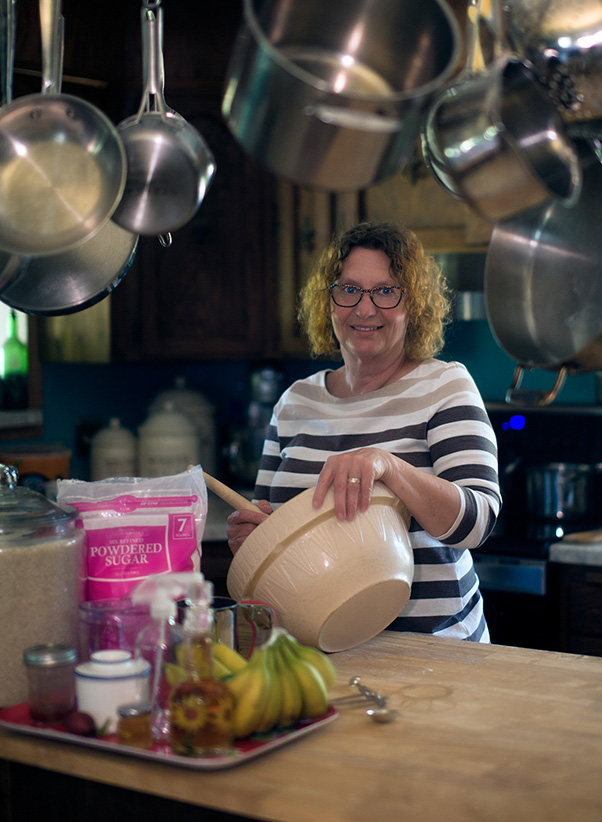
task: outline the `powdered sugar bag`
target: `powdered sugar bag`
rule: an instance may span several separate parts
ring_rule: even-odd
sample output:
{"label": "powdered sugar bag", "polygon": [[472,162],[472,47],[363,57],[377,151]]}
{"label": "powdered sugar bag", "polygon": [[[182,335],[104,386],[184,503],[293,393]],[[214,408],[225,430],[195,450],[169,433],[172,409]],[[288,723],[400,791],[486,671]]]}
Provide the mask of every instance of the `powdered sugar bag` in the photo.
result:
{"label": "powdered sugar bag", "polygon": [[207,513],[207,492],[201,466],[194,466],[176,475],[154,478],[111,478],[93,482],[77,480],[57,480],[57,500],[60,505],[70,505],[78,511],[76,526],[82,528],[86,534],[87,600],[120,597],[130,593],[142,580],[151,575],[196,570],[200,569],[201,547]]}

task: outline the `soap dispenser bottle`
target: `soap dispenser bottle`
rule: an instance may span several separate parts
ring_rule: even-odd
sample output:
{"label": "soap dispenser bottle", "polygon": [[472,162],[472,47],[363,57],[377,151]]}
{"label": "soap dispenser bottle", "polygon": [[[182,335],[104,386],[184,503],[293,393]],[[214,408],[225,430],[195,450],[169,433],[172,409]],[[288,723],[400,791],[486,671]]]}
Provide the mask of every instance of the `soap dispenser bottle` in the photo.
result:
{"label": "soap dispenser bottle", "polygon": [[225,683],[215,677],[213,670],[213,614],[210,607],[214,586],[208,581],[198,590],[195,598],[190,600],[184,623],[186,678],[172,688],[169,701],[170,744],[173,752],[181,755],[210,757],[227,754],[233,745],[232,723],[233,698]]}
{"label": "soap dispenser bottle", "polygon": [[177,606],[176,599],[183,599],[192,584],[202,584],[205,578],[199,573],[191,573],[156,575],[146,578],[132,593],[133,602],[150,603],[151,622],[140,631],[136,640],[136,656],[146,659],[151,664],[150,683],[150,700],[152,712],[153,737],[156,742],[168,744],[169,735],[168,703],[171,686],[167,670],[178,671],[184,648],[184,634],[177,622]]}

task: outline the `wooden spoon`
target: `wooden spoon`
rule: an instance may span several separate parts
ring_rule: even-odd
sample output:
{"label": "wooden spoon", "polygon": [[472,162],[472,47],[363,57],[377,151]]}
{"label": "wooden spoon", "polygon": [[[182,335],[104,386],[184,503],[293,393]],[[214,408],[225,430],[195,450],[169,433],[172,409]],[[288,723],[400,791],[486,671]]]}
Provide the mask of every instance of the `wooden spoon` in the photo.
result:
{"label": "wooden spoon", "polygon": [[223,500],[236,509],[243,509],[263,513],[260,508],[251,502],[245,497],[232,489],[220,481],[203,471],[203,476],[207,487]]}

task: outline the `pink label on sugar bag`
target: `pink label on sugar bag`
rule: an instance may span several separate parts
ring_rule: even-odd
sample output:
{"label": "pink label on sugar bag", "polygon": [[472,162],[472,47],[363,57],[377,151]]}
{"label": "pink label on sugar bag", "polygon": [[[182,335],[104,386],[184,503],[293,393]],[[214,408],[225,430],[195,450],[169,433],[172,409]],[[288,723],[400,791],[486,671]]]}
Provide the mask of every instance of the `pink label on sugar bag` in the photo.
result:
{"label": "pink label on sugar bag", "polygon": [[[160,523],[152,525],[101,527],[90,527],[90,522],[79,521],[77,526],[86,527],[87,543],[88,599],[94,599],[123,596],[131,591],[133,587],[148,576],[175,571],[193,570],[192,556],[197,549],[197,542],[194,516],[190,513],[176,513],[160,519]],[[175,568],[173,558],[179,559]]]}
{"label": "pink label on sugar bag", "polygon": [[140,582],[152,575],[194,571],[200,569],[201,545],[207,511],[207,494],[201,466],[195,466],[179,474],[155,478],[116,478],[95,482],[64,480],[57,482],[57,501],[77,510],[76,526],[84,531],[86,538],[86,566],[87,600],[110,599],[130,595]]}

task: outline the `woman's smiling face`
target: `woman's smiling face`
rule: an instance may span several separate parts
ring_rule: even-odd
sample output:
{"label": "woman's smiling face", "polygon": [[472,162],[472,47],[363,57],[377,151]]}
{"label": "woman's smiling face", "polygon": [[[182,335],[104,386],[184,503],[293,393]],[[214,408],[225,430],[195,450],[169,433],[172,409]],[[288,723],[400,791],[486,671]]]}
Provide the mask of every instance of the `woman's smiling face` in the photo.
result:
{"label": "woman's smiling face", "polygon": [[[340,307],[331,300],[331,316],[334,332],[339,342],[344,360],[349,355],[362,359],[366,357],[401,358],[408,324],[408,317],[403,298],[397,307],[389,309],[379,309],[373,303],[368,294],[362,294],[362,298],[355,307]],[[353,285],[365,289],[371,289],[377,286],[400,285],[390,271],[390,259],[383,251],[359,247],[352,250],[342,266],[338,283]]]}

